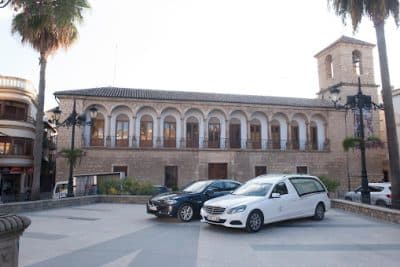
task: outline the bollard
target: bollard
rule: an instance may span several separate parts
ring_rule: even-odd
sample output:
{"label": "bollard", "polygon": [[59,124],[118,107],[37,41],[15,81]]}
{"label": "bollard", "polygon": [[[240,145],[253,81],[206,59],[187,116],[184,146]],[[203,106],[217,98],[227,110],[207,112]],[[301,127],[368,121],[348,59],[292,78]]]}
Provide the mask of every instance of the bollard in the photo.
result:
{"label": "bollard", "polygon": [[10,214],[0,213],[0,267],[18,267],[19,243],[19,239],[25,229],[29,226],[31,222],[28,217]]}

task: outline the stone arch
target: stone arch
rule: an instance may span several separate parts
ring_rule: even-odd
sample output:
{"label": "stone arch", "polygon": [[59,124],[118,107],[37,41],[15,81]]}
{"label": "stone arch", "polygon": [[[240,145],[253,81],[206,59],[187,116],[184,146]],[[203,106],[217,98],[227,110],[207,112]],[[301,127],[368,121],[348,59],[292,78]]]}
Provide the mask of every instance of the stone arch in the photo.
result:
{"label": "stone arch", "polygon": [[[272,129],[273,126],[279,125],[280,139],[280,148],[281,150],[285,150],[288,137],[288,117],[284,113],[278,112],[273,115],[271,119],[271,132],[273,132]],[[276,147],[277,146],[273,147],[276,148]]]}
{"label": "stone arch", "polygon": [[[90,122],[91,121],[89,109],[93,107],[96,107],[98,111],[98,117],[100,113],[104,121],[104,123],[103,127],[104,127],[103,131],[104,147],[106,144],[106,138],[108,134],[108,130],[110,126],[110,120],[109,122],[108,112],[105,106],[95,103],[94,103],[87,105],[84,109],[84,111],[86,122]],[[89,146],[93,145],[91,141],[92,125],[88,124],[85,124],[83,128],[83,135],[84,143]],[[95,144],[99,145],[98,143]]]}
{"label": "stone arch", "polygon": [[[231,112],[229,116],[229,127],[231,127],[230,125],[234,123],[235,123],[236,125],[238,120],[240,124],[240,141],[239,139],[240,144],[240,148],[244,148],[246,147],[247,135],[247,123],[248,119],[246,114],[243,111],[239,110],[235,110]],[[233,145],[232,140],[231,141],[232,136],[229,136],[231,146]],[[229,131],[230,135],[232,134],[231,128]],[[235,121],[236,119],[236,123]]]}
{"label": "stone arch", "polygon": [[362,53],[358,50],[357,49],[352,51],[352,55],[353,69],[353,73],[356,74],[358,70],[360,75],[363,74],[363,68]]}
{"label": "stone arch", "polygon": [[268,121],[268,117],[265,113],[260,111],[255,111],[257,112],[253,112],[250,117],[250,120],[254,120],[254,119],[258,120],[261,124],[261,134],[262,144],[262,148],[265,149],[267,148],[267,142],[268,138],[271,138],[268,135],[268,125],[269,125]]}
{"label": "stone arch", "polygon": [[209,146],[210,144],[210,135],[209,131],[210,125],[210,120],[213,124],[217,119],[219,122],[220,126],[219,145],[220,148],[225,148],[225,141],[224,143],[226,136],[226,114],[221,110],[217,109],[213,109],[208,113],[206,123],[207,131],[208,135],[207,137],[209,141]]}
{"label": "stone arch", "polygon": [[310,125],[310,138],[312,142],[313,136],[313,132],[312,127],[315,125],[317,133],[316,134],[317,136],[315,137],[317,142],[316,147],[319,151],[324,149],[324,145],[326,138],[326,131],[327,121],[325,117],[323,115],[319,114],[314,114],[311,116]]}
{"label": "stone arch", "polygon": [[[205,138],[204,134],[205,132],[205,123],[204,125],[205,119],[204,114],[201,110],[194,108],[190,108],[184,113],[183,128],[183,137],[185,141],[186,139],[186,146],[189,147],[203,147],[203,141]],[[189,131],[190,136],[189,137],[187,136]],[[190,129],[188,131],[188,125],[188,123]],[[196,124],[197,122],[197,126],[196,128]],[[198,131],[198,133],[195,132]]]}
{"label": "stone arch", "polygon": [[133,129],[133,121],[132,123],[133,112],[131,108],[125,105],[115,105],[111,110],[110,125],[110,129],[111,145],[112,147],[116,146],[116,138],[117,132],[116,134],[117,126],[117,119],[120,115],[124,115],[127,116],[129,129],[128,132],[128,144],[131,145],[131,140],[130,136],[132,135]]}
{"label": "stone arch", "polygon": [[[307,128],[308,120],[306,115],[302,113],[297,113],[293,115],[291,121],[291,126],[293,126],[293,122],[297,123],[298,131],[298,149],[303,150],[307,149],[306,148],[307,138]],[[293,137],[293,134],[294,136],[293,130],[291,132]],[[291,139],[293,139],[292,136]]]}
{"label": "stone arch", "polygon": [[331,56],[330,54],[325,57],[325,72],[327,79],[330,79],[334,77],[333,67],[333,63],[332,54]]}
{"label": "stone arch", "polygon": [[[164,146],[164,129],[166,121],[166,118],[170,118],[168,122],[172,122],[171,118],[174,118],[175,122],[175,148],[177,144],[180,144],[180,141],[182,137],[182,116],[180,111],[175,108],[171,107],[167,107],[162,110],[160,118],[160,126],[159,124],[160,129],[160,133],[161,145]],[[171,142],[168,146],[172,145],[172,143]]]}
{"label": "stone arch", "polygon": [[140,129],[142,118],[143,116],[147,116],[151,117],[152,122],[153,142],[153,146],[155,147],[157,143],[158,132],[159,128],[158,118],[156,110],[152,107],[148,106],[141,106],[143,107],[139,108],[136,114],[135,137],[136,136],[139,142],[140,142]]}

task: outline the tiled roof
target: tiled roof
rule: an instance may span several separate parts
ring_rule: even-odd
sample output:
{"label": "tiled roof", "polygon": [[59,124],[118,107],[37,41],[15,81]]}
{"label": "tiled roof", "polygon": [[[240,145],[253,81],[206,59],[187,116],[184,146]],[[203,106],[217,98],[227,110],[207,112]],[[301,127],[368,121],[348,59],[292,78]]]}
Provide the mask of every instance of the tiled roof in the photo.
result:
{"label": "tiled roof", "polygon": [[342,36],[327,47],[323,49],[314,56],[315,57],[317,57],[322,53],[332,47],[339,43],[355,44],[356,45],[366,46],[375,47],[375,44],[374,44],[357,39],[342,35],[344,36]]}
{"label": "tiled roof", "polygon": [[166,101],[171,100],[197,102],[212,102],[233,103],[250,104],[273,105],[277,105],[301,107],[333,107],[332,103],[325,100],[317,99],[298,98],[286,97],[261,96],[253,95],[224,94],[196,92],[175,91],[140,89],[109,87],[102,87],[98,88],[58,91],[54,93],[56,97],[65,96],[75,96],[98,97],[123,98],[137,99],[160,100]]}

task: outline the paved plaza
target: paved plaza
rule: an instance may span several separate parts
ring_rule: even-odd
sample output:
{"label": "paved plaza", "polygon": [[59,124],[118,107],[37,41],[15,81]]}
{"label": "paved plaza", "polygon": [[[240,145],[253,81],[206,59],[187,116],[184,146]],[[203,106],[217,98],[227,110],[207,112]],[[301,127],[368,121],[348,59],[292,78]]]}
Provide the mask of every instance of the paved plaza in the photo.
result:
{"label": "paved plaza", "polygon": [[20,241],[20,266],[41,267],[86,266],[118,267],[131,266],[147,267],[158,266],[190,267],[221,266],[371,266],[400,266],[400,226],[382,222],[332,209],[327,213],[324,221],[318,222],[306,219],[283,222],[266,226],[258,233],[250,234],[238,229],[230,229],[203,224],[198,221],[183,224],[172,218],[159,219],[146,214],[144,205],[120,204],[95,204],[86,206],[80,206],[22,214],[31,218],[32,224],[25,232]]}

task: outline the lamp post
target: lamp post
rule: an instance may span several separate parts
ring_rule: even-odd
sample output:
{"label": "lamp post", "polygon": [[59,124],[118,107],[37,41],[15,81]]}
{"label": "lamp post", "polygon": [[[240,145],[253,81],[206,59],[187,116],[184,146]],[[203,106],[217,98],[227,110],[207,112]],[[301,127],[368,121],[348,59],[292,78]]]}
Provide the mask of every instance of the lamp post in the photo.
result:
{"label": "lamp post", "polygon": [[349,109],[358,111],[359,116],[359,120],[357,132],[358,136],[360,139],[361,166],[361,202],[367,204],[371,203],[370,195],[370,191],[368,185],[368,179],[366,165],[365,142],[364,122],[363,113],[364,109],[371,109],[373,105],[374,108],[383,109],[383,105],[377,105],[371,101],[371,96],[365,95],[363,94],[361,89],[360,68],[360,62],[359,58],[354,58],[353,61],[356,71],[358,79],[358,93],[353,96],[347,96],[347,102],[344,106],[338,103],[340,99],[339,94],[340,93],[339,86],[335,86],[330,89],[331,99],[336,109]]}
{"label": "lamp post", "polygon": [[[76,101],[74,97],[73,104],[73,109],[71,113],[62,123],[58,123],[62,111],[57,106],[53,111],[54,117],[55,123],[56,121],[57,126],[70,127],[71,125],[72,129],[71,140],[70,150],[73,151],[75,147],[75,126],[87,125],[91,125],[92,120],[97,117],[97,107],[93,106],[89,108],[91,120],[87,123],[85,114],[78,114],[76,111]],[[74,197],[73,190],[73,165],[71,161],[69,164],[68,186],[67,191],[67,197]]]}

